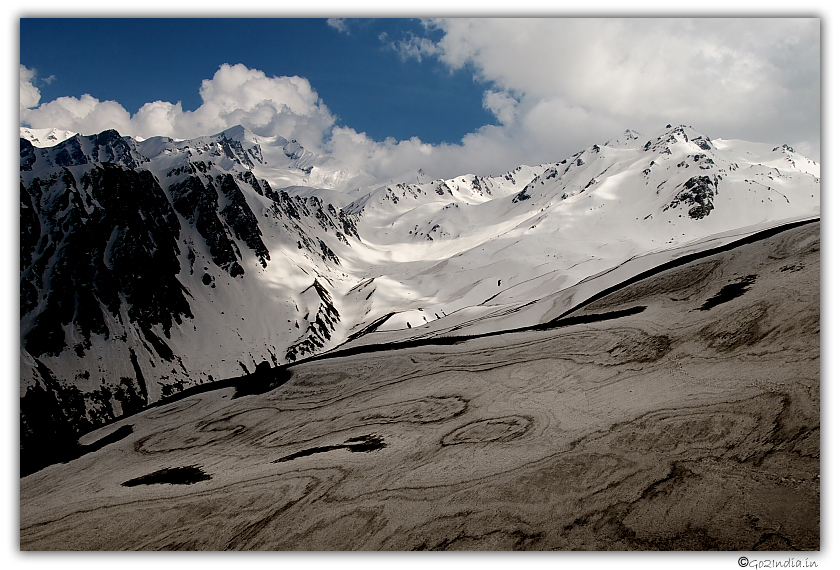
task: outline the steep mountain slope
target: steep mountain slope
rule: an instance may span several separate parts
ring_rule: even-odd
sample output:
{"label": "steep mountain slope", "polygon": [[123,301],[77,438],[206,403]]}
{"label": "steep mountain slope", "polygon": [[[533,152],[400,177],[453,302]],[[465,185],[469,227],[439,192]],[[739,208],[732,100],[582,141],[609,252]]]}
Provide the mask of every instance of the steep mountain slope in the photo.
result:
{"label": "steep mountain slope", "polygon": [[33,410],[55,409],[50,420],[25,421],[27,426],[51,421],[75,423],[81,431],[191,385],[244,373],[264,360],[277,364],[299,353],[307,354],[325,346],[341,324],[331,296],[331,280],[344,278],[336,251],[359,244],[353,219],[320,199],[294,197],[255,177],[250,166],[257,152],[225,133],[185,145],[163,139],[139,142],[110,131],[89,137],[73,137],[54,147],[38,149],[21,138],[21,389],[24,417]]}
{"label": "steep mountain slope", "polygon": [[83,437],[72,461],[50,466],[20,480],[20,549],[25,550],[692,550],[820,550],[820,231],[818,222],[786,230],[663,271],[609,294],[548,329],[517,331],[440,346],[428,345],[328,358],[289,366],[279,387],[222,386],[142,411]]}
{"label": "steep mountain slope", "polygon": [[85,137],[75,135],[52,147],[40,147],[21,137],[21,387],[24,445],[66,432],[69,437],[190,386],[254,371],[262,361],[277,365],[328,350],[348,340],[365,343],[455,332],[479,325],[483,331],[535,324],[563,307],[555,298],[579,282],[645,255],[701,249],[721,242],[708,237],[746,227],[751,232],[784,220],[819,216],[819,166],[789,148],[709,139],[689,127],[668,127],[649,140],[631,132],[618,140],[591,147],[557,163],[521,167],[497,177],[466,175],[447,180],[376,183],[370,176],[280,137],[262,138],[241,127],[186,142],[159,137],[138,141],[111,131]]}

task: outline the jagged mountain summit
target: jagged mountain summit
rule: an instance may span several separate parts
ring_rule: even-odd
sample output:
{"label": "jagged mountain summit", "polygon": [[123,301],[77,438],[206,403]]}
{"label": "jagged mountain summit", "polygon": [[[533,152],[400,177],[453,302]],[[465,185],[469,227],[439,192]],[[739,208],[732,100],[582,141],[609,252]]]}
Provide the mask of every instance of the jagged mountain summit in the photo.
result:
{"label": "jagged mountain summit", "polygon": [[43,145],[44,132],[21,135],[21,357],[22,445],[31,444],[60,423],[77,434],[191,386],[252,372],[263,361],[279,366],[346,344],[535,324],[558,308],[557,295],[581,282],[646,255],[700,248],[709,236],[754,231],[771,223],[820,216],[820,166],[788,147],[712,139],[686,126],[668,127],[650,137],[629,131],[615,140],[590,147],[554,163],[521,167],[497,176],[464,175],[441,181],[416,172],[403,182],[380,184],[369,175],[280,137],[263,138],[242,127],[183,142],[161,137],[137,140],[109,131],[89,136],[73,135],[52,146]]}

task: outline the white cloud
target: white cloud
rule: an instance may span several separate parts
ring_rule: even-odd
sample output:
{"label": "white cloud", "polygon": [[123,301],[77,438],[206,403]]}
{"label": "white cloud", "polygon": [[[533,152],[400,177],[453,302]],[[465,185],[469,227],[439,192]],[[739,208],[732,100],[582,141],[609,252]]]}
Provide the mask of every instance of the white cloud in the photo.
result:
{"label": "white cloud", "polygon": [[327,18],[327,24],[340,32],[347,33],[349,34],[349,30],[345,18]]}
{"label": "white cloud", "polygon": [[21,110],[21,119],[34,128],[43,128],[52,127],[89,134],[100,132],[107,129],[115,129],[122,133],[134,134],[129,113],[118,103],[113,101],[100,101],[86,93],[81,98],[69,97],[61,97],[53,101],[45,103],[34,109]]}
{"label": "white cloud", "polygon": [[427,57],[439,55],[439,48],[431,39],[410,34],[404,39],[398,42],[391,42],[390,47],[396,51],[401,56],[403,60],[415,59],[419,62]]}
{"label": "white cloud", "polygon": [[[820,157],[819,21],[815,19],[488,19],[464,19],[424,20],[427,31],[444,35],[437,41],[415,35],[389,45],[405,59],[436,58],[453,70],[470,68],[479,81],[491,84],[481,103],[500,123],[466,135],[459,145],[427,146],[417,141],[355,142],[368,151],[352,158],[368,161],[368,168],[381,175],[421,168],[434,176],[455,175],[462,172],[494,173],[525,163],[535,164],[564,158],[589,145],[615,137],[627,128],[653,133],[668,123],[687,123],[715,138],[737,138],[774,143],[796,141],[818,161]],[[338,155],[353,153],[337,142],[331,149]]]}
{"label": "white cloud", "polygon": [[35,71],[27,68],[23,65],[20,65],[20,112],[22,117],[26,109],[36,106],[40,100],[40,90],[34,86],[32,82],[35,76]]}
{"label": "white cloud", "polygon": [[184,120],[185,114],[182,109],[181,101],[175,104],[161,101],[156,101],[144,104],[132,118],[134,134],[147,138],[154,136],[166,136],[174,138],[184,138],[178,128]]}
{"label": "white cloud", "polygon": [[[778,142],[787,137],[811,140],[810,147],[819,149],[819,21],[815,19],[654,19],[452,19],[427,21],[427,25],[445,34],[433,47],[426,50],[452,69],[473,68],[478,79],[494,85],[494,92],[522,94],[517,105],[519,126],[527,133],[546,135],[543,119],[555,124],[573,108],[577,117],[586,114],[591,120],[564,125],[566,133],[572,128],[589,129],[590,137],[610,136],[600,129],[622,130],[627,126],[645,132],[673,123],[689,123],[715,137],[739,137]],[[498,107],[502,100],[485,97],[485,104],[494,114],[510,107]],[[541,113],[539,121],[529,113]]]}
{"label": "white cloud", "polygon": [[501,123],[505,125],[512,124],[516,118],[518,101],[508,93],[504,92],[489,90],[485,92],[483,99],[483,107],[491,112],[497,119]]}
{"label": "white cloud", "polygon": [[203,80],[200,90],[202,105],[194,111],[184,111],[180,103],[158,101],[146,104],[132,117],[119,103],[112,101],[101,101],[86,93],[81,98],[63,97],[36,107],[41,95],[32,83],[35,74],[21,67],[21,122],[36,128],[53,127],[91,134],[113,127],[122,134],[146,137],[161,135],[177,138],[189,138],[219,132],[231,126],[242,124],[258,134],[269,136],[278,134],[299,140],[304,146],[317,149],[336,120],[306,79],[298,77],[269,77],[262,71],[250,69],[241,64],[233,65],[223,64],[211,80]]}

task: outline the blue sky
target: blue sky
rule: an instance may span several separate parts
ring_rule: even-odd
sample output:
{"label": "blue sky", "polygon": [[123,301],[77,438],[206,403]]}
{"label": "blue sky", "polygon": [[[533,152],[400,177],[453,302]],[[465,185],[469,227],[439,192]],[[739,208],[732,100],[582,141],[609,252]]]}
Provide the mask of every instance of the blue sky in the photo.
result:
{"label": "blue sky", "polygon": [[346,24],[347,32],[340,31],[323,19],[265,18],[253,19],[99,19],[25,18],[20,21],[20,63],[37,71],[42,101],[50,101],[62,96],[81,97],[85,92],[100,100],[118,100],[132,115],[146,102],[159,100],[183,103],[184,110],[195,110],[201,103],[198,90],[202,80],[212,77],[222,63],[241,64],[273,76],[305,76],[342,125],[348,125],[378,141],[391,137],[401,140],[416,136],[429,143],[458,142],[466,134],[494,121],[493,115],[481,106],[486,83],[475,81],[469,69],[451,70],[433,60],[404,59],[389,43],[425,31],[419,20],[401,19],[360,19]]}
{"label": "blue sky", "polygon": [[656,18],[580,18],[314,19],[65,19],[20,21],[20,124],[37,128],[52,127],[89,134],[111,127],[128,136],[188,138],[215,133],[239,123],[264,136],[281,135],[381,178],[402,176],[420,169],[436,178],[469,173],[496,175],[521,165],[558,161],[590,145],[618,137],[628,128],[651,135],[669,124],[687,124],[711,137],[790,145],[813,160],[821,160],[821,22],[819,18]]}

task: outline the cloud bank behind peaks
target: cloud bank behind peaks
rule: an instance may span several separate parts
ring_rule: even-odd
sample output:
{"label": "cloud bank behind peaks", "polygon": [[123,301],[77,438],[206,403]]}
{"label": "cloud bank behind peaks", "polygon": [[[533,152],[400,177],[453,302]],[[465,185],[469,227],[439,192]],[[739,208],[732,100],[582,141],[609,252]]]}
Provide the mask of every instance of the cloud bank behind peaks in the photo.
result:
{"label": "cloud bank behind peaks", "polygon": [[[562,159],[592,144],[613,138],[629,127],[643,133],[654,133],[668,123],[688,124],[714,138],[733,138],[793,146],[811,159],[820,160],[820,20],[771,18],[765,19],[457,19],[425,20],[421,35],[406,33],[400,41],[381,34],[382,45],[407,62],[427,61],[453,71],[467,68],[486,89],[481,103],[495,121],[465,135],[458,144],[428,144],[419,139],[375,141],[351,125],[340,125],[307,79],[300,77],[273,77],[240,64],[225,64],[199,87],[202,103],[195,111],[184,110],[180,103],[157,101],[145,104],[132,116],[116,101],[101,101],[89,95],[59,98],[41,105],[33,71],[21,66],[21,123],[36,128],[52,127],[89,134],[113,127],[124,134],[145,137],[163,135],[181,139],[211,134],[240,123],[261,135],[294,138],[313,151],[326,153],[381,180],[405,177],[420,169],[434,178],[467,174],[498,174],[522,164],[537,164]],[[347,22],[336,20],[328,24],[339,30],[347,30]]]}
{"label": "cloud bank behind peaks", "polygon": [[87,93],[80,98],[62,97],[36,107],[41,95],[33,84],[34,72],[21,65],[21,123],[36,128],[54,127],[90,134],[112,127],[122,134],[141,137],[162,136],[183,139],[215,133],[240,123],[263,136],[279,135],[300,141],[305,147],[318,149],[335,122],[335,118],[306,79],[299,77],[268,77],[264,72],[248,68],[241,64],[223,64],[211,79],[204,80],[199,91],[203,103],[194,111],[184,111],[180,103],[158,101],[146,103],[133,116],[116,101],[99,101]]}
{"label": "cloud bank behind peaks", "polygon": [[[90,134],[113,128],[125,135],[144,137],[161,136],[185,139],[216,133],[238,124],[244,125],[263,137],[277,135],[297,140],[306,148],[331,155],[351,167],[368,172],[380,180],[411,178],[420,168],[433,177],[453,176],[469,172],[495,174],[501,173],[499,158],[504,157],[504,169],[516,167],[530,157],[526,148],[509,148],[513,141],[500,127],[488,126],[465,136],[461,144],[432,145],[417,139],[376,141],[350,127],[336,125],[336,119],[306,79],[299,77],[268,77],[264,72],[241,65],[223,64],[210,80],[203,80],[199,92],[203,103],[194,111],[183,110],[181,103],[158,101],[146,103],[133,116],[117,101],[102,101],[88,94],[77,97],[62,97],[37,106],[41,96],[34,84],[36,73],[21,65],[21,124],[35,128],[53,128]],[[505,93],[488,93],[484,105],[504,121],[513,120],[512,98]]]}
{"label": "cloud bank behind peaks", "polygon": [[[818,158],[820,111],[820,24],[818,19],[763,18],[759,19],[623,19],[446,19],[426,21],[426,28],[444,36],[432,45],[416,39],[405,40],[397,49],[405,54],[410,46],[425,46],[410,53],[417,57],[434,57],[451,69],[472,68],[478,80],[492,84],[496,93],[516,93],[518,121],[528,133],[541,137],[548,135],[539,127],[546,118],[551,126],[587,124],[592,120],[589,136],[610,136],[617,128],[630,127],[645,132],[670,122],[690,124],[714,137],[745,138],[765,142],[789,141]],[[504,122],[494,106],[498,99],[487,96],[484,103]]]}

